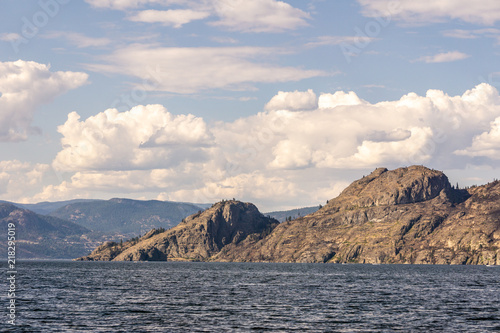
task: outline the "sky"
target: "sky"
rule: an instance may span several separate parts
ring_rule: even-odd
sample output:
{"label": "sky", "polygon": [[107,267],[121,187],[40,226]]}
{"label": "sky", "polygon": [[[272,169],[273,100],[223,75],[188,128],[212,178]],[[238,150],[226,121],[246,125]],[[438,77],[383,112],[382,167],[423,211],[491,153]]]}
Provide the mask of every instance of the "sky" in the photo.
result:
{"label": "sky", "polygon": [[481,185],[500,177],[500,1],[437,0],[430,2],[399,0],[303,0],[297,1],[249,0],[0,0],[0,200],[24,203],[67,200],[78,198],[107,199],[118,197],[208,203],[231,198],[255,203],[262,212],[323,204],[338,195],[347,185],[379,167],[395,168],[418,164],[444,171],[452,183],[462,186]]}

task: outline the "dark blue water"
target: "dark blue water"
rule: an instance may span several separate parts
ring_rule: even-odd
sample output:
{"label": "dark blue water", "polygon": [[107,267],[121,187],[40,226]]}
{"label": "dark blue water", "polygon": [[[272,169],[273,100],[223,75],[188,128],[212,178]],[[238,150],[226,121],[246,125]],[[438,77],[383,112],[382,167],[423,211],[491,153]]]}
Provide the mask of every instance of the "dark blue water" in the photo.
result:
{"label": "dark blue water", "polygon": [[[26,261],[17,264],[18,280],[16,326],[7,325],[4,319],[0,324],[0,330],[18,332],[242,332],[250,331],[291,332],[430,332],[434,331],[455,332],[479,332],[500,331],[500,268],[476,266],[366,265],[222,263],[125,262]],[[2,300],[7,299],[3,288]]]}

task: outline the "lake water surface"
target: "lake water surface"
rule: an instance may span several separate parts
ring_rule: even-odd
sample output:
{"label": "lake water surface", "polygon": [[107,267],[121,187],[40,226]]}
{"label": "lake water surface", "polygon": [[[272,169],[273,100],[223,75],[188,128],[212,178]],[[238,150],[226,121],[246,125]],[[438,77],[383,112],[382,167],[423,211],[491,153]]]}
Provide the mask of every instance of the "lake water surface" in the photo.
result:
{"label": "lake water surface", "polygon": [[[230,263],[127,262],[23,261],[17,264],[16,326],[8,325],[4,319],[0,324],[0,331],[31,332],[252,332],[434,332],[479,332],[500,331],[500,268],[477,266],[371,265]],[[5,295],[7,282],[3,282],[3,290]]]}

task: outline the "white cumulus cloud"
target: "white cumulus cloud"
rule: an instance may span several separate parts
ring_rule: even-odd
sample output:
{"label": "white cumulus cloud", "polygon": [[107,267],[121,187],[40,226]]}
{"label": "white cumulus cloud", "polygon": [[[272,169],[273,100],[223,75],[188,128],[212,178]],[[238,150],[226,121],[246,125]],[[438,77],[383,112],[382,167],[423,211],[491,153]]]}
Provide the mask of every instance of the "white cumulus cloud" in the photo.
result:
{"label": "white cumulus cloud", "polygon": [[269,176],[257,171],[249,173],[242,173],[235,176],[230,176],[219,181],[207,181],[202,187],[191,190],[181,190],[175,191],[169,194],[165,193],[160,194],[160,198],[164,200],[207,202],[214,201],[226,198],[250,198],[255,201],[262,201],[274,197],[286,197],[295,196],[298,190],[294,184],[283,177],[275,176]]}
{"label": "white cumulus cloud", "polygon": [[67,91],[81,86],[87,82],[88,75],[80,72],[50,72],[50,66],[30,61],[19,60],[14,62],[0,62],[0,141],[21,141],[27,139],[28,134],[40,132],[31,125],[34,113],[39,105],[51,102],[57,96]]}
{"label": "white cumulus cloud", "polygon": [[327,94],[322,94],[319,98],[318,104],[320,109],[329,108],[333,108],[337,106],[346,105],[356,105],[369,104],[358,97],[357,94],[352,91],[346,93],[342,91],[338,91],[333,94],[325,93]]}
{"label": "white cumulus cloud", "polygon": [[75,112],[70,113],[65,124],[59,126],[58,131],[64,136],[61,140],[63,150],[58,153],[53,163],[54,167],[58,170],[67,171],[92,170],[120,170],[149,169],[167,167],[178,164],[185,160],[204,160],[204,146],[211,145],[212,137],[203,120],[192,115],[172,115],[161,105],[136,106],[127,112],[119,112],[115,109],[109,109],[85,120],[81,121],[79,115]]}
{"label": "white cumulus cloud", "polygon": [[42,190],[34,196],[34,201],[46,201],[65,200],[68,198],[89,198],[96,193],[99,198],[104,193],[110,193],[111,196],[117,196],[116,193],[126,193],[128,197],[133,193],[142,193],[152,191],[159,192],[173,186],[178,185],[178,175],[173,170],[167,169],[154,169],[150,170],[133,170],[89,171],[81,171],[74,173],[68,181],[64,181],[56,185],[52,184],[44,186]]}
{"label": "white cumulus cloud", "polygon": [[305,110],[316,109],[318,105],[316,94],[314,93],[312,89],[302,92],[301,91],[287,92],[280,91],[266,104],[265,109],[270,110],[279,110],[283,109],[288,110]]}
{"label": "white cumulus cloud", "polygon": [[481,84],[459,96],[450,96],[439,90],[429,90],[424,97],[411,92],[397,100],[372,104],[362,100],[353,92],[337,92],[333,94],[320,94],[319,99],[319,108],[308,112],[288,110],[271,111],[237,121],[213,130],[217,142],[233,142],[231,146],[223,145],[228,160],[235,164],[243,163],[250,168],[284,169],[325,168],[368,168],[383,165],[405,165],[430,162],[437,156],[444,154],[451,157],[453,151],[469,143],[473,136],[484,131],[484,123],[496,118],[500,115],[500,105],[498,91],[488,84]]}
{"label": "white cumulus cloud", "polygon": [[233,197],[254,202],[264,208],[283,208],[306,204],[312,205],[334,197],[344,186],[364,173],[381,166],[394,167],[422,163],[438,169],[463,168],[475,157],[487,157],[494,162],[498,160],[500,142],[500,95],[494,87],[483,83],[459,95],[451,96],[440,90],[428,90],[424,96],[409,93],[396,100],[371,103],[363,100],[354,92],[322,93],[317,99],[323,102],[315,108],[304,111],[296,109],[296,98],[302,93],[312,96],[315,92],[280,92],[276,96],[291,96],[291,102],[279,98],[276,105],[289,107],[269,110],[230,122],[215,122],[207,125],[201,118],[188,115],[171,116],[161,105],[139,106],[127,112],[108,110],[82,121],[76,113],[71,113],[66,123],[59,128],[62,135],[62,149],[53,162],[55,168],[73,173],[66,181],[44,187],[37,198],[47,200],[69,196],[101,195],[114,196],[119,193],[173,200],[208,202]]}
{"label": "white cumulus cloud", "polygon": [[478,135],[473,138],[471,146],[465,149],[461,150],[457,150],[455,153],[458,155],[464,155],[473,157],[478,156],[483,157],[487,157],[496,160],[500,160],[500,116],[491,123],[491,128],[488,132],[484,132]]}
{"label": "white cumulus cloud", "polygon": [[46,164],[22,162],[18,160],[6,160],[4,161],[0,161],[0,198],[8,201],[21,202],[19,203],[25,202],[31,199],[30,196],[36,193],[50,169],[50,166]]}

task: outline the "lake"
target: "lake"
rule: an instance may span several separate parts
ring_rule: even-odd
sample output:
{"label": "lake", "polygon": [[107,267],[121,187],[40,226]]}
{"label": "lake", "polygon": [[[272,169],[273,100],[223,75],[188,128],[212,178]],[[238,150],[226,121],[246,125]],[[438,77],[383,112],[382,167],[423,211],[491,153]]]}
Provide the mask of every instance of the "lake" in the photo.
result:
{"label": "lake", "polygon": [[[21,261],[17,263],[16,318],[14,327],[2,320],[0,327],[12,332],[245,332],[377,332],[414,331],[477,332],[500,331],[500,267],[478,266],[296,264],[246,263],[130,262]],[[5,300],[7,282],[4,282],[2,299]],[[6,262],[1,267],[7,273]]]}

